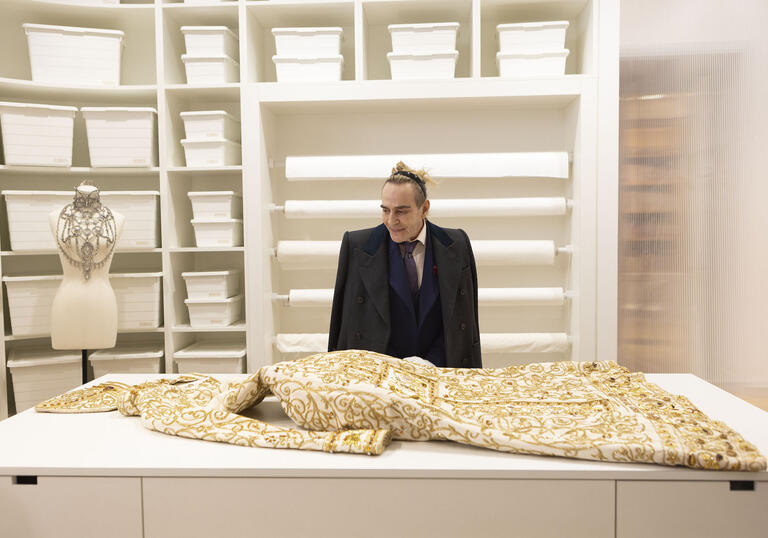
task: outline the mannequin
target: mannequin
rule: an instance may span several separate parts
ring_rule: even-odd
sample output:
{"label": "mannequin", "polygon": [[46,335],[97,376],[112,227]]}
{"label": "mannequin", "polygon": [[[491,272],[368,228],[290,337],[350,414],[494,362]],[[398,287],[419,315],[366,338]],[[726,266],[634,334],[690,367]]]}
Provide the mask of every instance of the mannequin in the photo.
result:
{"label": "mannequin", "polygon": [[73,202],[61,209],[49,214],[49,223],[59,251],[63,272],[63,280],[54,298],[51,315],[51,336],[53,349],[97,349],[114,347],[117,333],[117,301],[108,276],[114,249],[124,224],[124,217],[102,205],[97,187],[83,183],[76,188]]}

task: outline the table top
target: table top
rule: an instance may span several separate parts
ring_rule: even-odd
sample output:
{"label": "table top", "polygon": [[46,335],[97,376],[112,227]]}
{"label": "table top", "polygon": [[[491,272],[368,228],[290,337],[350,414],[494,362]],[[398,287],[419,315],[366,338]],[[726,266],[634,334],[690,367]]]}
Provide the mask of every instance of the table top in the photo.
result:
{"label": "table top", "polygon": [[[456,478],[654,480],[768,480],[768,472],[708,471],[658,465],[599,462],[555,457],[516,455],[444,441],[417,442],[396,440],[379,456],[358,455],[295,450],[245,447],[182,438],[151,431],[143,427],[137,417],[125,417],[118,413],[66,414],[37,413],[31,408],[0,423],[0,475],[188,477],[263,477]],[[711,418],[723,421],[768,455],[768,413],[690,374],[647,374],[645,378],[672,393],[684,395]],[[248,412],[248,416],[279,425],[294,426],[274,397],[270,397]],[[110,374],[95,380],[92,384],[114,381],[133,384],[174,374]],[[220,379],[234,380],[245,376],[213,375]]]}

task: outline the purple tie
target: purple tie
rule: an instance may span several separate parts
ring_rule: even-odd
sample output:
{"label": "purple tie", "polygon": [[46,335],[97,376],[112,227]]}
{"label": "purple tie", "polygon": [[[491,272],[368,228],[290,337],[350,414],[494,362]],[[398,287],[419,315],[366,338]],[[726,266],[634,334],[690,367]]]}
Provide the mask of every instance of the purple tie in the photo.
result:
{"label": "purple tie", "polygon": [[414,250],[419,241],[410,241],[401,243],[405,248],[404,263],[412,294],[415,297],[419,291],[418,276],[415,260],[413,254]]}

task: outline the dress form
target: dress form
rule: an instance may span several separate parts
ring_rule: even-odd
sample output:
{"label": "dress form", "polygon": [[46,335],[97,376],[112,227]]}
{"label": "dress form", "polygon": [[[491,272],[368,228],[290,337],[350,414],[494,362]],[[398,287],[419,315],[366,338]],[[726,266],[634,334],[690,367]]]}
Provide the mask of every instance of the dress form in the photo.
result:
{"label": "dress form", "polygon": [[[123,228],[124,216],[102,209],[98,188],[90,185],[76,186],[74,201],[63,209],[49,213],[49,224],[57,244],[63,272],[63,280],[54,298],[51,314],[51,337],[53,349],[97,349],[114,347],[117,333],[117,302],[108,277],[115,245]],[[93,247],[91,256],[84,255],[83,244],[90,243]],[[82,231],[89,229],[98,231],[89,237]],[[77,223],[71,219],[73,215],[81,219]]]}

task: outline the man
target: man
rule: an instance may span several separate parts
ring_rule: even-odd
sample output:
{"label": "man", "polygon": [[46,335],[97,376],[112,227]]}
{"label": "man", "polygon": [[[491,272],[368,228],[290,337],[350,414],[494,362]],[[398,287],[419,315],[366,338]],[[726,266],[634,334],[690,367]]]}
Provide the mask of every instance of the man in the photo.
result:
{"label": "man", "polygon": [[329,336],[329,351],[345,349],[362,349],[379,352],[398,357],[418,356],[440,367],[481,368],[481,359],[477,303],[477,279],[475,262],[468,236],[463,230],[441,228],[426,220],[430,204],[427,198],[426,182],[432,182],[425,172],[412,170],[399,162],[384,185],[381,192],[382,224],[377,227],[345,233],[341,245],[334,295]]}

